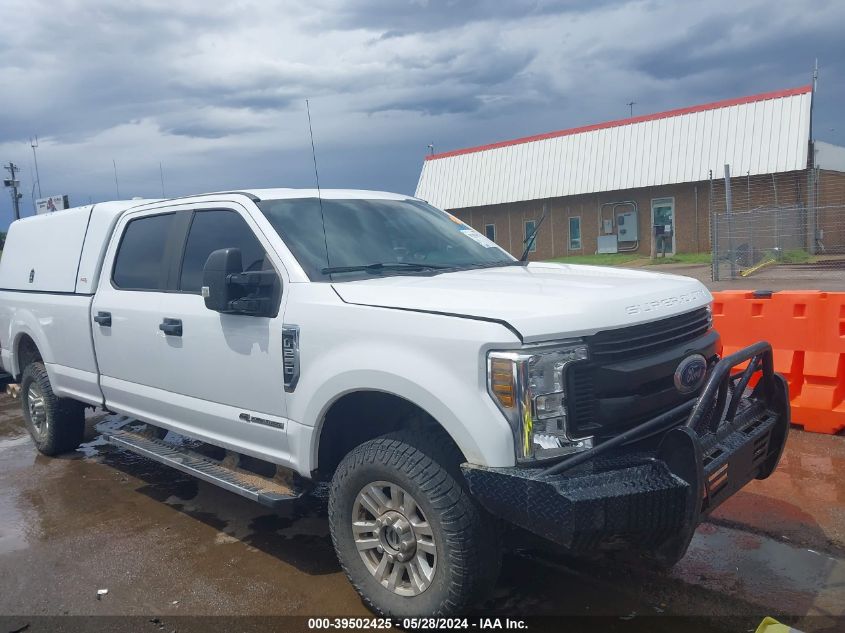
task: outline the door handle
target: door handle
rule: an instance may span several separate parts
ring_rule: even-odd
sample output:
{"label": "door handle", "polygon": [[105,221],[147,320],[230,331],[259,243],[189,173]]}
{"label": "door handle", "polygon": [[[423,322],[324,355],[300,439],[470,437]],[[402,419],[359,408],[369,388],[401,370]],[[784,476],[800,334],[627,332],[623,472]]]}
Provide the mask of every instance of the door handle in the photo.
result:
{"label": "door handle", "polygon": [[101,326],[106,327],[111,327],[112,321],[111,313],[109,312],[98,311],[98,312],[93,318],[94,321]]}
{"label": "door handle", "polygon": [[181,319],[164,318],[163,322],[159,325],[159,329],[165,333],[165,335],[177,336],[181,337],[183,332]]}

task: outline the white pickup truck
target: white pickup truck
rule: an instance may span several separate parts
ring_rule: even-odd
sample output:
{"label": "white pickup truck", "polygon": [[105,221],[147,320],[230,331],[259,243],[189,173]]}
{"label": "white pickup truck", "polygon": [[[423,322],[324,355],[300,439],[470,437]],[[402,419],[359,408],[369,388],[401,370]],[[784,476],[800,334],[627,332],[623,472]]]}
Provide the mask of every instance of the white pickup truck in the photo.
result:
{"label": "white pickup truck", "polygon": [[[622,548],[670,564],[684,555],[694,530],[706,514],[752,479],[767,477],[778,464],[790,420],[786,382],[773,371],[771,348],[764,342],[722,359],[719,336],[711,327],[711,294],[690,278],[648,272],[517,260],[458,219],[415,198],[376,191],[270,189],[217,193],[167,200],[100,203],[12,223],[0,264],[0,343],[3,367],[19,381],[23,416],[37,448],[48,456],[75,449],[83,439],[85,406],[127,415],[134,423],[107,433],[110,442],[275,508],[327,486],[330,529],[340,563],[367,605],[382,615],[407,616],[460,613],[487,596],[497,577],[504,536],[526,529],[577,553]],[[175,443],[167,430],[192,439]]]}

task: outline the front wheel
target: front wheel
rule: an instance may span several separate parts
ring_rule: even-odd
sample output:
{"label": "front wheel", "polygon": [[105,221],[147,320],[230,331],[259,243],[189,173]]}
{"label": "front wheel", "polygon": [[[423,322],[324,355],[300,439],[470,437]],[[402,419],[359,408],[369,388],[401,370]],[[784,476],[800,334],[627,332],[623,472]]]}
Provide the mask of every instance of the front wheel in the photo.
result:
{"label": "front wheel", "polygon": [[53,393],[46,369],[42,362],[34,362],[27,366],[22,373],[20,394],[25,424],[38,450],[45,455],[53,456],[77,448],[83,439],[84,429],[84,405],[71,399],[59,398]]}
{"label": "front wheel", "polygon": [[349,453],[340,464],[332,481],[329,502],[329,518],[333,542],[340,562],[350,581],[370,608],[381,614],[402,617],[458,614],[485,597],[496,582],[501,554],[494,524],[461,484],[460,455],[447,438],[407,431],[400,431],[362,444]]}

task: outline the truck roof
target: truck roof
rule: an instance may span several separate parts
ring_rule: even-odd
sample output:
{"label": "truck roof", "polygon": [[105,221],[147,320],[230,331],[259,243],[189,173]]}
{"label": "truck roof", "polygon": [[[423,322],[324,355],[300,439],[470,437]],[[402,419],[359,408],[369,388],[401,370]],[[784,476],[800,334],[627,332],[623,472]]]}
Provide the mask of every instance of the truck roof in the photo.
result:
{"label": "truck roof", "polygon": [[[193,194],[172,198],[139,199],[127,200],[106,201],[72,208],[57,213],[64,213],[82,210],[87,215],[95,205],[98,213],[107,216],[116,216],[129,209],[138,208],[148,205],[173,200],[187,200],[219,195],[246,195],[254,199],[260,200],[306,198],[318,197],[318,189],[272,188],[221,191]],[[380,199],[403,200],[414,197],[410,195],[381,191],[360,190],[352,189],[321,189],[319,195],[326,199]],[[15,222],[42,222],[55,214],[45,214],[23,218]]]}
{"label": "truck roof", "polygon": [[[307,189],[289,188],[257,188],[253,189],[245,189],[221,191],[193,194],[170,199],[173,200],[186,200],[221,195],[245,195],[257,201],[264,200],[303,198],[315,198],[319,196],[325,199],[378,199],[403,200],[414,197],[410,195],[381,191],[350,189],[319,189],[319,193],[316,188]],[[169,200],[155,199],[157,200],[139,200],[133,201],[138,205],[142,205],[160,202]]]}

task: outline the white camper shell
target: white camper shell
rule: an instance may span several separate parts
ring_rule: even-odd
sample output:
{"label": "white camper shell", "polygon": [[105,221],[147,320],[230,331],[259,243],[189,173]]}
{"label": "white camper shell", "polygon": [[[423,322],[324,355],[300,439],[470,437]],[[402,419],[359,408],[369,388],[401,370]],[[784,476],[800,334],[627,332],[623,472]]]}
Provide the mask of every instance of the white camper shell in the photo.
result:
{"label": "white camper shell", "polygon": [[106,202],[77,207],[53,214],[32,216],[15,222],[10,226],[2,259],[0,259],[0,288],[14,290],[53,293],[93,294],[99,277],[100,268],[109,237],[121,213],[133,207],[150,202],[134,200]]}

